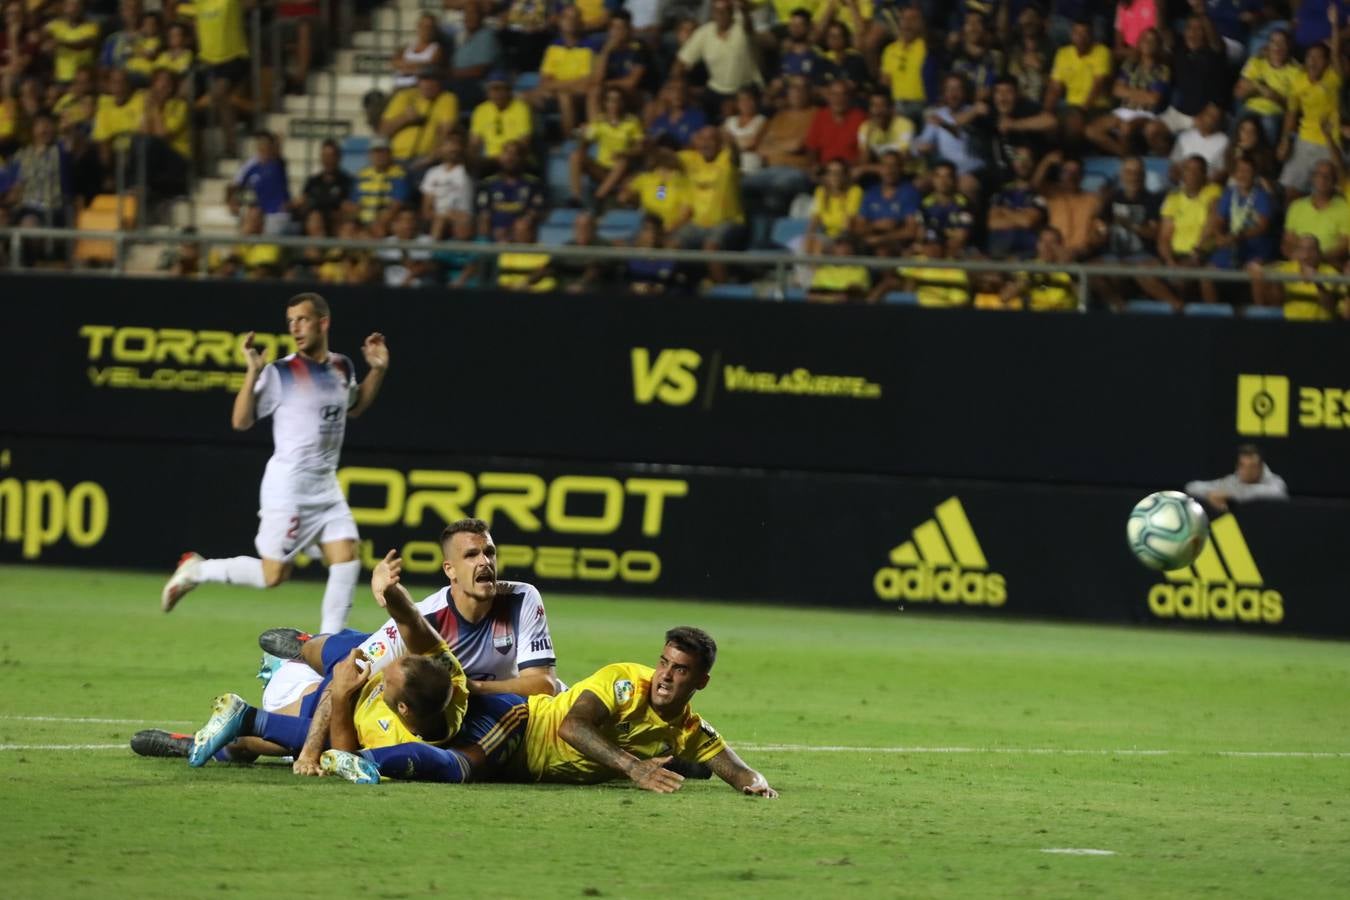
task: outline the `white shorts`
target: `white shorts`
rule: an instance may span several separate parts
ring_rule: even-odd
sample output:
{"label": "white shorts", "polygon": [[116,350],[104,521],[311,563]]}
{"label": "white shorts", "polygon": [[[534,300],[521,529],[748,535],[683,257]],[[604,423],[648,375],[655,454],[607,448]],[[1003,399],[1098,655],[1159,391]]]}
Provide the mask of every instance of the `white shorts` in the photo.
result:
{"label": "white shorts", "polygon": [[255,547],[262,558],[291,563],[303,551],[315,557],[319,545],[335,541],[359,539],[359,533],[346,500],[339,500],[325,505],[268,506],[259,511],[259,527],[255,540]]}
{"label": "white shorts", "polygon": [[318,686],[323,680],[308,664],[298,661],[287,661],[277,669],[264,689],[262,696],[262,707],[264,711],[274,712],[300,700],[312,689]]}
{"label": "white shorts", "polygon": [[1157,117],[1161,121],[1167,126],[1170,132],[1175,135],[1194,126],[1194,118],[1181,112],[1174,107],[1169,106],[1164,112]]}
{"label": "white shorts", "polygon": [[1153,111],[1123,108],[1118,108],[1111,111],[1114,116],[1122,121],[1127,122],[1139,119],[1153,120],[1159,118]]}

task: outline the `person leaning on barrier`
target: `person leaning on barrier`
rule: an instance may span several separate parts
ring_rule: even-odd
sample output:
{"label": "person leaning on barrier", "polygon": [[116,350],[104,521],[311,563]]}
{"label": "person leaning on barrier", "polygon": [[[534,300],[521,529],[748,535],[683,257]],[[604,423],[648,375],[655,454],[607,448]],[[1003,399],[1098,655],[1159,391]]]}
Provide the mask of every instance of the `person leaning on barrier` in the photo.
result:
{"label": "person leaning on barrier", "polygon": [[1185,486],[1185,492],[1220,512],[1227,512],[1231,502],[1246,503],[1261,500],[1288,500],[1289,496],[1285,481],[1273,472],[1265,462],[1259,449],[1254,444],[1244,444],[1237,448],[1236,468],[1234,473],[1209,481],[1193,480]]}

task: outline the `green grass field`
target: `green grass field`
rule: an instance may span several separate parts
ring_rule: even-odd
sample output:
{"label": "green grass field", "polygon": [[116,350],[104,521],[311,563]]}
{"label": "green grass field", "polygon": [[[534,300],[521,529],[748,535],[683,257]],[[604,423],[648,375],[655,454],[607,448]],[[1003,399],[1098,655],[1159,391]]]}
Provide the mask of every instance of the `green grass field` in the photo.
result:
{"label": "green grass field", "polygon": [[[208,585],[168,617],[157,611],[160,576],[0,566],[0,674],[0,773],[4,802],[5,896],[13,898],[258,896],[399,897],[905,896],[1350,897],[1350,655],[1345,644],[1223,635],[741,606],[547,596],[562,678],[573,682],[608,661],[655,659],[666,626],[695,623],[712,631],[722,650],[711,683],[694,704],[782,793],[776,802],[741,797],[718,781],[690,783],[673,797],[646,794],[619,782],[596,787],[390,784],[373,787],[295,778],[282,764],[188,769],[184,762],[136,758],[124,745],[134,731],[155,723],[190,730],[204,719],[211,696],[229,688],[256,702],[256,632],[273,624],[313,625],[321,587],[311,582],[264,593]],[[371,627],[383,617],[361,596],[353,625]],[[1046,854],[1051,847],[1110,850],[1110,857]]]}

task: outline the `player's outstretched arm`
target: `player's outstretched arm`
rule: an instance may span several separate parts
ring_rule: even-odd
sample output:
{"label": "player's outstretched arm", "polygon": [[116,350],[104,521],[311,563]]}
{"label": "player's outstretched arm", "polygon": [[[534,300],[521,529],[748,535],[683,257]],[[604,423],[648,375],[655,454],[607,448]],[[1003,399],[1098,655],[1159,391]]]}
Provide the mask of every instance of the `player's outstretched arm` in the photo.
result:
{"label": "player's outstretched arm", "polygon": [[670,756],[642,760],[624,750],[602,733],[601,727],[613,714],[594,693],[585,689],[577,699],[559,727],[558,735],[585,757],[625,775],[640,788],[660,793],[673,793],[683,785],[683,776],[663,768]]}
{"label": "player's outstretched arm", "polygon": [[325,690],[317,704],[303,747],[293,763],[293,772],[298,775],[307,776],[321,776],[320,757],[323,751],[327,748],[332,707],[332,697],[331,690]]}
{"label": "player's outstretched arm", "polygon": [[376,600],[383,605],[398,628],[400,635],[410,654],[424,654],[436,651],[442,643],[441,638],[421,614],[408,591],[401,583],[402,561],[396,550],[390,550],[372,572],[371,587]]}
{"label": "player's outstretched arm", "polygon": [[235,398],[232,411],[231,423],[234,430],[245,431],[252,427],[256,420],[256,409],[257,401],[255,391],[257,380],[264,367],[264,361],[262,355],[254,345],[255,332],[249,331],[240,342],[240,351],[245,360],[246,368],[243,382]]}
{"label": "player's outstretched arm", "polygon": [[356,702],[369,676],[369,660],[359,648],[353,648],[345,659],[334,666],[330,688],[331,706],[331,715],[329,723],[329,745],[334,749],[356,752],[361,750],[354,720]]}
{"label": "player's outstretched arm", "polygon": [[369,367],[366,378],[359,383],[357,400],[348,411],[348,418],[357,418],[371,406],[379,392],[389,364],[389,351],[383,335],[377,332],[368,336],[362,344],[362,353]]}
{"label": "player's outstretched arm", "polygon": [[556,675],[556,666],[541,666],[524,669],[516,678],[491,681],[469,681],[470,694],[487,694],[510,693],[526,696],[536,694],[555,695],[562,690],[562,684]]}
{"label": "player's outstretched arm", "polygon": [[760,773],[747,766],[731,748],[727,747],[708,763],[713,772],[734,788],[748,795],[761,796],[767,798],[777,798],[777,793]]}

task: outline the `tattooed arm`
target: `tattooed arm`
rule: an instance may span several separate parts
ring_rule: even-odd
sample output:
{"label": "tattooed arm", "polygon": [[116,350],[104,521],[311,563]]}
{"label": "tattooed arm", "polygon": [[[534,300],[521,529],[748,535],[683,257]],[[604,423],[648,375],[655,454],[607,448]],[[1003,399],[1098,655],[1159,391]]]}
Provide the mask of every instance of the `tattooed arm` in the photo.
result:
{"label": "tattooed arm", "polygon": [[559,727],[559,736],[585,757],[625,775],[640,788],[660,793],[673,793],[681,787],[684,777],[661,767],[669,760],[669,756],[643,760],[624,750],[601,732],[601,726],[613,715],[596,694],[583,690]]}
{"label": "tattooed arm", "polygon": [[748,767],[730,747],[726,748],[707,763],[714,773],[735,789],[739,790],[746,794],[772,798],[777,797],[777,793],[760,773]]}

